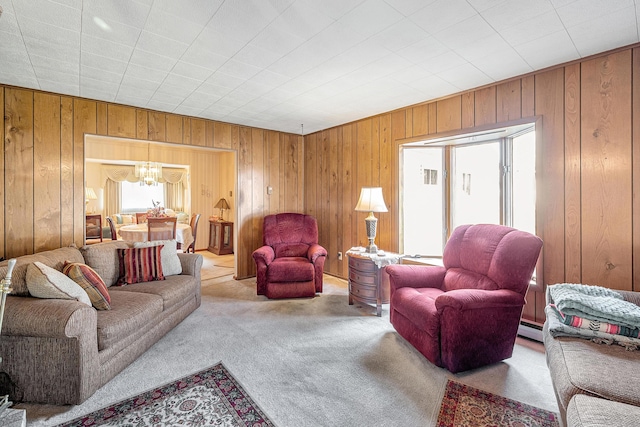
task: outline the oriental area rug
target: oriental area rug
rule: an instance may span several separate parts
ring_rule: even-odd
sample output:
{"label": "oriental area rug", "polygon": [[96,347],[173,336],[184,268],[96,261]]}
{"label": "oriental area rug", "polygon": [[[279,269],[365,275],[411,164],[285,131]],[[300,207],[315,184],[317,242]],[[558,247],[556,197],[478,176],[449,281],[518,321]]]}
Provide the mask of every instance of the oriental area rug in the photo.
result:
{"label": "oriental area rug", "polygon": [[179,425],[190,426],[250,427],[266,427],[274,425],[221,362],[212,367],[104,408],[66,423],[61,424],[57,427],[118,426],[175,426]]}
{"label": "oriental area rug", "polygon": [[558,415],[554,413],[468,386],[449,380],[446,387],[436,426],[441,427],[541,427],[559,427]]}

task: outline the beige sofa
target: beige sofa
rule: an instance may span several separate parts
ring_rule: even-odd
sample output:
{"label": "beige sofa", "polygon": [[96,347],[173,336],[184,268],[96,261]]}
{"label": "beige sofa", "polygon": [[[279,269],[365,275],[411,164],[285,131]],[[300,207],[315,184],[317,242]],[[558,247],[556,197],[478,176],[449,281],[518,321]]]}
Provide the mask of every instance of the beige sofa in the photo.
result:
{"label": "beige sofa", "polygon": [[[573,427],[589,426],[608,427],[626,426],[631,427],[640,426],[640,350],[630,350],[618,345],[599,344],[582,338],[562,337],[555,338],[550,334],[548,322],[544,324],[543,333],[547,362],[550,372],[560,412],[562,425]],[[620,291],[626,299],[640,306],[640,293]]]}
{"label": "beige sofa", "polygon": [[[128,248],[127,243],[119,241],[101,243],[80,248],[67,247],[18,258],[12,277],[13,292],[7,297],[6,308],[0,340],[0,371],[4,371],[2,385],[15,401],[61,404],[80,404],[132,362],[198,307],[201,301],[200,286],[201,255],[177,253],[183,273],[168,277],[164,280],[113,287],[118,278],[119,264],[117,248]],[[30,296],[26,283],[27,265],[39,261],[60,271],[65,261],[85,263],[94,269],[109,287],[108,292],[111,298],[111,310],[98,310],[75,300],[61,299],[43,299]],[[0,278],[6,274],[6,261],[0,265]]]}

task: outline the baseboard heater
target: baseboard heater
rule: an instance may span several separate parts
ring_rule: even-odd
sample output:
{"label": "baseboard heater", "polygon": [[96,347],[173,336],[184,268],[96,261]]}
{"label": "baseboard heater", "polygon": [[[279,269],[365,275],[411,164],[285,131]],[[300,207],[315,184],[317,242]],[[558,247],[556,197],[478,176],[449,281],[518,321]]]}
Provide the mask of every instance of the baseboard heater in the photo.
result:
{"label": "baseboard heater", "polygon": [[543,327],[539,325],[521,321],[520,325],[518,329],[518,335],[527,338],[540,342],[543,342],[542,328]]}

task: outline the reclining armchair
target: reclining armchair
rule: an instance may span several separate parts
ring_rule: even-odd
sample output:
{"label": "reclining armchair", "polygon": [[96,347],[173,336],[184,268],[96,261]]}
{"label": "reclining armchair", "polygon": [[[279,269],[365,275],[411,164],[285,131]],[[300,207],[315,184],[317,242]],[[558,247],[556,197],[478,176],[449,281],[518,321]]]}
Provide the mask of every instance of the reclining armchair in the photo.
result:
{"label": "reclining armchair", "polygon": [[505,226],[484,224],[480,225],[464,225],[455,229],[445,247],[443,257],[443,266],[392,265],[385,268],[390,278],[390,321],[398,333],[434,364],[455,373],[494,363],[511,357],[528,287],[542,246],[542,240],[534,235]]}
{"label": "reclining armchair", "polygon": [[264,217],[263,234],[263,246],[252,253],[257,269],[257,294],[266,296],[271,299],[280,298],[313,297],[317,293],[321,293],[323,288],[323,270],[327,252],[323,247],[318,244],[318,232],[316,219],[311,216],[297,213],[282,213]]}

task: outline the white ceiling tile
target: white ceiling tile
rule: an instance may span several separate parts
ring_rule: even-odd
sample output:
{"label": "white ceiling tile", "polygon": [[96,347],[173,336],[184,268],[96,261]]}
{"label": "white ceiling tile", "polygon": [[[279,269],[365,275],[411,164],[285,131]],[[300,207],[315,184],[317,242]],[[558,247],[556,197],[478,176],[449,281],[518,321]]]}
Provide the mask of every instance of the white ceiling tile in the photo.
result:
{"label": "white ceiling tile", "polygon": [[188,48],[189,45],[163,36],[146,31],[141,32],[136,48],[141,50],[177,60],[181,57]]}
{"label": "white ceiling tile", "polygon": [[238,40],[245,44],[249,42],[265,28],[272,20],[256,13],[247,14],[233,5],[237,3],[227,1],[220,7],[216,13],[208,23],[205,28],[206,31],[214,31],[223,34],[227,34]]}
{"label": "white ceiling tile", "polygon": [[108,72],[102,69],[85,66],[82,66],[80,72],[81,80],[82,82],[86,78],[92,79],[98,81],[102,81],[106,83],[116,83],[119,85],[123,78],[123,74],[119,73]]}
{"label": "white ceiling tile", "polygon": [[113,58],[108,58],[104,56],[88,52],[82,52],[81,57],[81,65],[89,67],[99,69],[109,72],[122,74],[126,71],[127,67],[127,62],[114,60]]}
{"label": "white ceiling tile", "polygon": [[3,5],[3,10],[2,19],[0,19],[0,33],[6,33],[0,35],[4,38],[5,34],[10,34],[17,35],[21,35],[21,33],[15,13],[11,2]]}
{"label": "white ceiling tile", "polygon": [[132,89],[125,93],[119,92],[113,101],[122,104],[140,107],[146,107],[149,100],[149,98],[141,97],[136,96],[134,89]]}
{"label": "white ceiling tile", "polygon": [[600,52],[612,49],[618,46],[622,46],[638,42],[638,30],[635,12],[635,5],[612,13],[600,16],[596,19],[584,22],[573,27],[566,28],[581,57],[582,56],[588,56]]}
{"label": "white ceiling tile", "polygon": [[81,27],[81,14],[79,9],[73,8],[59,3],[55,3],[47,0],[29,0],[27,1],[13,1],[14,10],[18,19],[25,17],[45,23],[75,31],[79,31]]}
{"label": "white ceiling tile", "polygon": [[251,44],[260,48],[284,55],[290,52],[299,46],[304,43],[305,39],[296,35],[289,33],[278,27],[272,24],[267,27],[252,40],[251,39]]}
{"label": "white ceiling tile", "polygon": [[195,90],[191,95],[193,95],[197,93],[206,96],[211,97],[212,101],[213,102],[218,99],[230,93],[233,89],[231,88],[209,84],[208,83],[204,83]]}
{"label": "white ceiling tile", "polygon": [[217,97],[197,91],[192,93],[183,101],[182,105],[194,108],[199,108],[202,110],[206,109],[221,97]]}
{"label": "white ceiling tile", "polygon": [[318,5],[317,0],[301,0],[294,3],[272,22],[272,25],[276,26],[286,32],[294,35],[306,40],[312,37],[333,23],[336,19],[333,19],[321,10],[317,8]]}
{"label": "white ceiling tile", "polygon": [[409,16],[414,13],[428,5],[429,3],[435,0],[385,0],[385,2],[405,16]]}
{"label": "white ceiling tile", "polygon": [[470,42],[456,49],[455,52],[460,56],[468,61],[474,61],[494,52],[505,50],[511,46],[504,40],[504,38],[497,34],[492,34],[490,36],[469,41]]}
{"label": "white ceiling tile", "polygon": [[153,7],[145,23],[144,30],[168,38],[175,40],[176,42],[188,44],[192,43],[204,28],[204,24],[197,24],[186,19],[171,14],[159,8]]}
{"label": "white ceiling tile", "polygon": [[153,5],[154,10],[160,10],[172,16],[176,16],[189,22],[204,26],[213,16],[224,2],[223,0],[181,0],[177,2],[174,0],[154,0]]}
{"label": "white ceiling tile", "polygon": [[578,0],[557,8],[557,12],[565,27],[569,28],[585,22],[594,21],[600,17],[616,11],[634,6],[634,0],[617,0],[613,1],[591,0]]}
{"label": "white ceiling tile", "polygon": [[68,61],[79,61],[79,57],[80,53],[77,46],[58,44],[53,40],[35,39],[28,37],[24,38],[25,45],[30,54],[34,54],[42,57],[59,58],[63,58]]}
{"label": "white ceiling tile", "polygon": [[555,11],[551,11],[527,20],[521,22],[517,25],[510,26],[500,31],[500,35],[512,46],[523,44],[559,31],[563,30],[564,26]]}
{"label": "white ceiling tile", "polygon": [[92,88],[84,87],[80,87],[79,95],[85,98],[93,99],[102,101],[113,102],[115,99],[115,93],[109,91]]}
{"label": "white ceiling tile", "polygon": [[320,11],[330,17],[337,20],[363,2],[365,0],[299,0],[295,3],[302,4],[304,8],[310,11]]}
{"label": "white ceiling tile", "polygon": [[98,18],[85,10],[83,13],[83,25],[82,32],[85,34],[123,44],[133,47],[137,42],[141,32],[141,28],[128,25],[115,21],[110,21],[109,23],[97,21]]}
{"label": "white ceiling tile", "polygon": [[152,99],[147,102],[145,106],[148,108],[161,111],[172,112],[177,106],[177,104],[170,102],[164,102],[160,100],[156,99]]}
{"label": "white ceiling tile", "polygon": [[104,39],[85,34],[83,34],[81,38],[81,48],[83,53],[86,52],[93,54],[115,59],[119,61],[128,62],[130,59],[133,51],[132,47],[117,43]]}
{"label": "white ceiling tile", "polygon": [[103,80],[91,78],[83,75],[80,79],[80,87],[82,92],[89,89],[106,93],[109,93],[111,99],[114,99],[118,91],[119,85],[120,82],[107,82]]}
{"label": "white ceiling tile", "polygon": [[[91,26],[98,27],[93,20],[94,17],[100,19],[110,26],[118,29],[122,29],[127,26],[141,30],[151,10],[150,5],[133,1],[121,2],[116,6],[110,1],[82,1],[83,19],[83,30]],[[116,22],[121,25],[115,26]]]}
{"label": "white ceiling tile", "polygon": [[498,4],[483,11],[482,16],[495,30],[500,31],[504,29],[521,23],[548,12],[556,12],[550,0],[538,0],[534,1],[526,0],[510,0],[510,7],[507,7],[503,4]]}
{"label": "white ceiling tile", "polygon": [[55,80],[38,79],[39,85],[41,90],[45,91],[54,92],[66,95],[80,96],[80,92],[77,83],[73,84],[69,84]]}
{"label": "white ceiling tile", "polygon": [[436,75],[455,86],[461,90],[469,89],[485,85],[493,82],[493,80],[483,72],[470,63],[466,63],[456,67],[448,69],[444,72],[438,74]]}
{"label": "white ceiling tile", "polygon": [[133,96],[140,100],[144,99],[146,103],[152,98],[156,91],[158,85],[157,84],[151,88],[147,87],[143,84],[136,84],[140,83],[134,80],[130,81],[126,81],[127,79],[125,78],[120,86],[118,93],[116,97],[117,98],[124,96]]}
{"label": "white ceiling tile", "polygon": [[149,102],[160,102],[170,104],[174,106],[173,109],[182,102],[183,98],[181,94],[174,94],[165,92],[161,92],[162,85],[154,94]]}
{"label": "white ceiling tile", "polygon": [[245,80],[250,78],[259,73],[261,70],[260,68],[252,65],[243,63],[233,59],[231,59],[218,68],[217,72],[238,77]]}
{"label": "white ceiling tile", "polygon": [[171,72],[174,74],[198,80],[203,81],[213,74],[214,70],[202,67],[179,60],[174,66]]}
{"label": "white ceiling tile", "polygon": [[409,83],[416,80],[421,79],[433,73],[427,72],[422,66],[414,65],[401,70],[393,75],[394,79],[400,83],[405,84]]}
{"label": "white ceiling tile", "polygon": [[410,86],[419,91],[428,99],[434,99],[448,94],[455,93],[459,91],[457,87],[445,81],[440,77],[435,75],[431,75],[408,84]]}
{"label": "white ceiling tile", "polygon": [[6,64],[0,62],[0,73],[2,73],[2,83],[8,85],[15,86],[32,88],[37,89],[41,89],[40,85],[33,72],[26,73],[24,72],[14,73],[10,71],[5,71]]}
{"label": "white ceiling tile", "polygon": [[178,106],[173,110],[173,113],[178,114],[190,116],[198,116],[204,108],[195,107],[191,107],[187,105],[182,104]]}
{"label": "white ceiling tile", "polygon": [[172,73],[169,73],[163,83],[161,87],[164,87],[168,85],[172,86],[176,88],[176,93],[190,93],[192,92],[203,83],[203,80],[194,79]]}
{"label": "white ceiling tile", "polygon": [[514,47],[520,56],[534,69],[541,69],[561,62],[579,58],[579,55],[574,44],[570,38],[566,31],[561,31]]}
{"label": "white ceiling tile", "polygon": [[372,37],[372,40],[388,50],[397,51],[416,43],[430,36],[421,28],[413,22],[408,19],[403,19],[385,29]]}
{"label": "white ceiling tile", "polygon": [[130,63],[126,70],[125,74],[125,78],[135,78],[153,82],[159,84],[163,82],[167,76],[169,72],[155,68],[151,68],[131,63]]}
{"label": "white ceiling tile", "polygon": [[472,8],[466,0],[437,0],[421,9],[411,16],[410,19],[430,34],[434,34],[448,27],[465,20],[477,14],[476,10]]}
{"label": "white ceiling tile", "polygon": [[450,51],[450,49],[435,38],[431,36],[396,52],[401,56],[413,63],[421,63],[425,62]]}
{"label": "white ceiling tile", "polygon": [[33,54],[29,56],[30,63],[35,67],[45,68],[54,71],[71,74],[78,74],[79,70],[79,65],[75,62],[64,61],[54,58],[48,57],[44,57],[37,55]]}
{"label": "white ceiling tile", "polygon": [[205,50],[193,43],[180,59],[183,62],[196,65],[207,69],[216,70],[227,61],[231,58],[208,50]]}
{"label": "white ceiling tile", "polygon": [[479,15],[474,16],[453,25],[435,34],[434,37],[447,47],[455,50],[463,48],[476,41],[496,34],[492,27]]}
{"label": "white ceiling tile", "polygon": [[77,9],[82,9],[83,5],[83,1],[81,0],[50,0],[56,3],[59,3],[63,5]]}
{"label": "white ceiling tile", "polygon": [[48,68],[34,67],[35,74],[39,81],[44,80],[59,82],[59,83],[67,85],[79,85],[79,74],[76,70],[76,73],[65,73],[52,70]]}
{"label": "white ceiling tile", "polygon": [[390,6],[382,0],[366,0],[338,20],[343,24],[347,26],[354,32],[368,38],[398,22],[404,18],[402,14]]}
{"label": "white ceiling tile", "polygon": [[139,65],[143,67],[155,69],[159,71],[170,71],[177,62],[177,60],[140,49],[135,49],[130,59],[130,64]]}
{"label": "white ceiling tile", "polygon": [[21,19],[20,27],[23,37],[35,40],[43,40],[50,44],[53,40],[57,44],[73,47],[76,51],[79,47],[80,39],[80,33],[77,31],[68,29],[55,25],[44,23],[26,17]]}
{"label": "white ceiling tile", "polygon": [[235,75],[226,74],[222,72],[218,71],[215,73],[206,80],[204,84],[208,84],[227,88],[234,89],[239,86],[247,80]]}
{"label": "white ceiling tile", "polygon": [[286,76],[266,70],[263,70],[251,78],[251,81],[258,83],[266,87],[274,88],[279,86],[287,82],[290,78]]}
{"label": "white ceiling tile", "polygon": [[456,53],[452,51],[448,51],[448,52],[433,58],[420,64],[428,73],[436,74],[461,65],[467,62],[466,60]]}
{"label": "white ceiling tile", "polygon": [[533,68],[512,48],[509,48],[491,53],[481,58],[474,60],[474,65],[494,80],[498,81],[506,79],[516,75],[521,75],[532,72]]}
{"label": "white ceiling tile", "polygon": [[245,46],[236,53],[233,57],[234,60],[257,67],[263,69],[274,63],[284,55],[272,51],[261,48],[250,43]]}
{"label": "white ceiling tile", "polygon": [[137,77],[132,76],[128,74],[123,77],[121,84],[124,89],[129,90],[132,88],[138,88],[142,90],[148,91],[147,95],[150,98],[160,86],[160,82],[152,81]]}
{"label": "white ceiling tile", "polygon": [[476,10],[479,12],[482,12],[498,5],[501,5],[513,1],[511,0],[468,0],[469,4]]}

